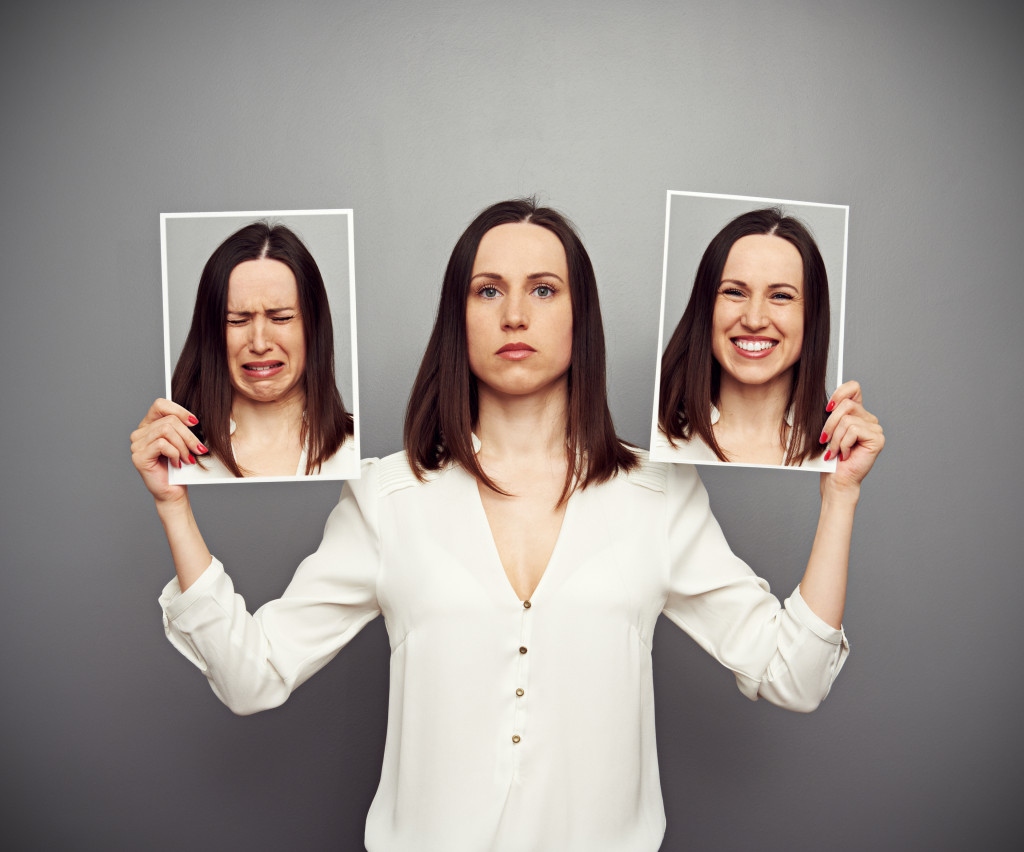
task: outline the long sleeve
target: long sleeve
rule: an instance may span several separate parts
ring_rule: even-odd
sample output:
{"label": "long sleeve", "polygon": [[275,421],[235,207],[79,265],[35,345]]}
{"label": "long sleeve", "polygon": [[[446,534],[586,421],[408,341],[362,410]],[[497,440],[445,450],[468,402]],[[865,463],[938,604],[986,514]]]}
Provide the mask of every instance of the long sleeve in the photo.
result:
{"label": "long sleeve", "polygon": [[171,643],[205,674],[218,697],[237,714],[248,714],[280,705],[294,689],[322,667],[370,621],[380,612],[376,589],[380,557],[377,511],[377,476],[374,462],[364,462],[361,479],[345,483],[339,502],[328,519],[320,548],[301,563],[284,594],[251,615],[217,558],[188,590],[182,593],[175,578],[160,595],[166,633]]}
{"label": "long sleeve", "polygon": [[788,709],[809,713],[825,698],[850,649],[843,631],[832,628],[815,615],[795,589],[783,607],[770,592],[768,584],[732,553],[710,508],[706,492],[693,467],[669,464],[666,487],[667,504],[668,592],[664,613],[734,674],[741,692],[752,700],[761,697]]}

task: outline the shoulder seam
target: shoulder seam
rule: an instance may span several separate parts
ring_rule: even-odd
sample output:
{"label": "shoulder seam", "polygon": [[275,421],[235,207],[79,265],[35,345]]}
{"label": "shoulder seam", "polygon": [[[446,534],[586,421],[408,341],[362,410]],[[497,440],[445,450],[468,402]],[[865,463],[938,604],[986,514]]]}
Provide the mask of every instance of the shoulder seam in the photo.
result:
{"label": "shoulder seam", "polygon": [[395,453],[380,460],[379,464],[378,483],[379,495],[383,497],[400,490],[422,484],[416,477],[409,464],[407,454],[403,451]]}

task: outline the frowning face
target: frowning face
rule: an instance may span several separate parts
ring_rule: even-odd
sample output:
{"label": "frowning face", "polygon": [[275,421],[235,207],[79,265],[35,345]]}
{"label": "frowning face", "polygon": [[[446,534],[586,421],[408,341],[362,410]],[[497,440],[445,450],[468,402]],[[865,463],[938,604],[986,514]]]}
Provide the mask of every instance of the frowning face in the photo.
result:
{"label": "frowning face", "polygon": [[235,392],[254,402],[271,403],[284,401],[296,394],[303,394],[306,348],[296,278],[287,265],[277,260],[263,258],[242,262],[232,270],[229,279],[226,324],[227,358],[231,382]]}
{"label": "frowning face", "polygon": [[803,261],[797,248],[785,239],[772,235],[747,235],[734,242],[726,261],[715,300],[712,335],[712,353],[722,369],[722,382],[732,380],[744,384],[762,385],[778,381],[792,382],[792,369],[801,356],[804,328],[804,288]]}
{"label": "frowning face", "polygon": [[559,237],[545,228],[525,221],[495,226],[480,241],[473,266],[466,311],[466,328],[470,367],[479,384],[499,394],[519,396],[547,390],[561,382],[563,389],[571,358],[573,319],[566,254]]}

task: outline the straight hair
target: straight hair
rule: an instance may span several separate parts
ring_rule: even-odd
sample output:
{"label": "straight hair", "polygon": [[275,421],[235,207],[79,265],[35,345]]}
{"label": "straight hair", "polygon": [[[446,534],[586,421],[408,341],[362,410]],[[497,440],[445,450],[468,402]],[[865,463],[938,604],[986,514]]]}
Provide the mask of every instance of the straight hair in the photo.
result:
{"label": "straight hair", "polygon": [[471,222],[454,247],[445,272],[437,317],[408,402],[403,439],[413,472],[423,481],[425,474],[455,462],[494,492],[507,494],[488,477],[477,460],[471,437],[478,415],[477,379],[470,370],[466,326],[466,314],[472,271],[480,241],[487,232],[502,224],[532,223],[556,234],[566,252],[573,325],[569,372],[566,432],[567,472],[559,506],[578,488],[606,481],[621,471],[627,471],[639,464],[636,455],[617,438],[608,406],[605,379],[605,346],[596,280],[592,263],[574,227],[565,216],[550,208],[538,206],[533,197],[500,202],[485,209]]}
{"label": "straight hair", "polygon": [[246,261],[266,258],[283,262],[295,276],[305,341],[305,368],[302,380],[306,399],[300,438],[307,449],[306,476],[319,472],[321,465],[333,456],[354,430],[352,416],[345,409],[335,380],[333,328],[325,286],[315,260],[300,239],[286,226],[259,221],[241,228],[218,246],[205,265],[200,278],[191,325],[172,377],[172,398],[200,419],[193,431],[236,478],[247,475],[234,458],[230,434],[230,416],[234,390],[230,380],[227,358],[226,327],[229,279],[234,268]]}
{"label": "straight hair", "polygon": [[719,402],[721,368],[712,353],[713,316],[722,273],[732,247],[740,238],[750,235],[773,235],[788,241],[798,250],[803,262],[804,327],[801,354],[796,364],[786,411],[793,410],[792,425],[788,435],[786,418],[780,425],[780,441],[786,449],[785,465],[799,465],[819,451],[818,438],[827,416],[825,380],[830,332],[829,294],[826,269],[818,247],[806,226],[794,217],[784,215],[777,207],[746,212],[729,222],[711,241],[700,260],[689,302],[662,356],[659,396],[659,426],[672,444],[699,436],[721,461],[728,461],[714,437],[710,408]]}

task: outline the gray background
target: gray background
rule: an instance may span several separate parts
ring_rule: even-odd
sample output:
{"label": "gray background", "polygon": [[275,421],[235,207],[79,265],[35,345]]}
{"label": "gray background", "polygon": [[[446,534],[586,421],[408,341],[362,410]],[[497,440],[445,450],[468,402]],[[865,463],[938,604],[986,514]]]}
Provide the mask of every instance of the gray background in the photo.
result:
{"label": "gray background", "polygon": [[165,219],[170,363],[166,380],[168,394],[172,374],[191,324],[196,294],[202,270],[213,251],[229,236],[244,226],[259,220],[290,228],[309,250],[322,276],[329,301],[334,338],[335,379],[347,410],[353,411],[353,369],[349,271],[350,265],[348,227],[351,214],[335,212],[325,213],[293,213],[281,216],[267,212],[252,215],[192,216],[186,217],[170,216]]}
{"label": "gray background", "polygon": [[[843,291],[843,266],[847,224],[847,210],[841,207],[794,203],[781,200],[752,200],[675,194],[670,197],[669,231],[664,280],[664,315],[661,327],[661,342],[655,362],[655,373],[659,374],[660,358],[688,303],[699,263],[710,242],[725,225],[741,214],[767,207],[779,207],[786,216],[795,217],[807,227],[815,241],[825,263],[829,292],[830,324],[829,353],[826,374],[826,392],[830,393],[838,384],[840,357],[840,322]],[[652,430],[656,427],[658,386],[657,380],[654,389],[654,414]]]}
{"label": "gray background", "polygon": [[[1024,826],[1017,795],[1024,786],[1019,662],[1022,393],[1017,342],[1024,303],[1020,263],[1024,130],[1018,12],[997,2],[566,2],[490,3],[185,2],[156,4],[104,1],[11,7],[2,30],[2,217],[3,498],[0,663],[3,678],[0,841],[6,849],[357,849],[378,775],[385,726],[388,646],[379,618],[282,708],[242,720],[216,703],[203,678],[164,641],[155,597],[172,570],[161,528],[129,459],[128,434],[163,387],[158,218],[159,211],[354,208],[364,455],[398,449],[406,398],[430,328],[445,260],[458,234],[478,209],[503,197],[535,191],[576,218],[597,268],[608,335],[610,401],[622,436],[647,445],[667,188],[842,202],[851,206],[846,374],[862,381],[889,443],[867,483],[855,530],[847,622],[854,653],[827,702],[810,717],[743,700],[727,674],[670,624],[659,628],[654,647],[659,754],[669,817],[665,850],[934,850],[1015,848]],[[336,482],[195,488],[194,506],[208,540],[253,606],[281,592],[296,562],[315,545],[338,490]],[[729,541],[784,594],[798,581],[816,523],[817,482],[781,471],[701,469]]]}

